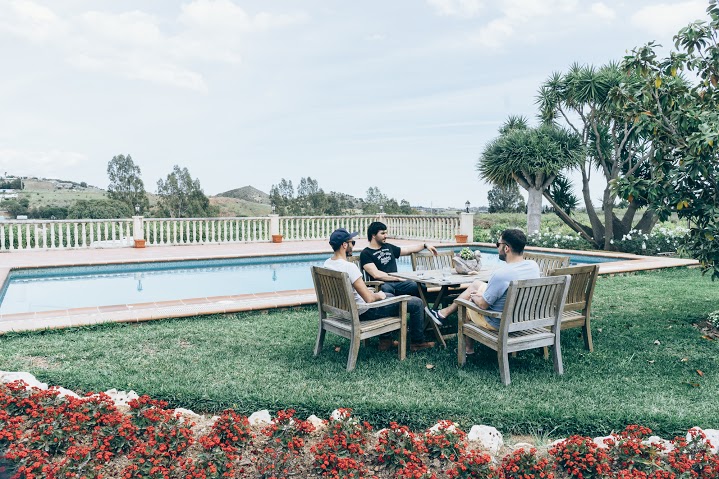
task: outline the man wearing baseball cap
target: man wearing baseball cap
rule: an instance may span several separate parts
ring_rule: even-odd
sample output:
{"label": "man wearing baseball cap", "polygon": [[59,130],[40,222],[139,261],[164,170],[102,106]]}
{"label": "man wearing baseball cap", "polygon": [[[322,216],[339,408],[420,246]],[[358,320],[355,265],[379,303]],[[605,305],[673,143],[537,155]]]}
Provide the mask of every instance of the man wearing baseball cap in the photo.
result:
{"label": "man wearing baseball cap", "polygon": [[[335,271],[346,272],[353,287],[354,296],[358,309],[360,321],[374,320],[380,318],[398,315],[400,306],[395,304],[369,309],[366,304],[381,300],[394,295],[387,293],[381,292],[372,292],[365,284],[359,268],[354,264],[346,260],[352,254],[357,232],[350,233],[344,228],[338,228],[331,234],[329,242],[334,252],[333,256],[325,260],[324,267]],[[408,326],[410,338],[410,351],[417,351],[434,347],[435,343],[426,341],[424,337],[423,302],[418,297],[411,297],[407,305],[407,309],[409,316]],[[391,335],[381,335],[380,340],[380,350],[388,350],[392,345]]]}

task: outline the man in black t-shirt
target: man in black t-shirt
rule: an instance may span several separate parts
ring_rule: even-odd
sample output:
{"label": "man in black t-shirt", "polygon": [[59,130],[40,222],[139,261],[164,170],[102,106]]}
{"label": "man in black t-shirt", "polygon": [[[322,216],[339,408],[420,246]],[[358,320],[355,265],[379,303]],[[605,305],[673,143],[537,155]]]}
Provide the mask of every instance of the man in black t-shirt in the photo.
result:
{"label": "man in black t-shirt", "polygon": [[387,226],[380,222],[373,222],[368,227],[367,234],[369,245],[360,253],[360,267],[374,280],[383,281],[382,291],[396,295],[407,294],[419,297],[419,290],[416,282],[403,280],[391,275],[397,271],[397,265],[396,258],[421,251],[425,248],[435,255],[438,253],[435,247],[427,243],[400,247],[386,242],[387,236]]}

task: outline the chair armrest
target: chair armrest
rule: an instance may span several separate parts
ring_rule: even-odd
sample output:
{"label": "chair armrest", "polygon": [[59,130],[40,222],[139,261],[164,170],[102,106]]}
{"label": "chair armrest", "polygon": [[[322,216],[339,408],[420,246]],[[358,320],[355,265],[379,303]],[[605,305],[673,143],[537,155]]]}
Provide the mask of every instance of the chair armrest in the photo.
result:
{"label": "chair armrest", "polygon": [[481,308],[473,302],[463,299],[455,299],[453,302],[459,306],[463,306],[467,308],[477,312],[485,316],[496,318],[501,318],[502,314],[501,312],[486,310]]}
{"label": "chair armrest", "polygon": [[376,290],[374,291],[379,291],[381,286],[385,283],[383,281],[369,280],[368,281],[364,281],[367,287]]}
{"label": "chair armrest", "polygon": [[401,296],[396,296],[382,300],[370,303],[366,303],[369,309],[385,306],[392,304],[409,300],[413,296],[407,295],[399,295]]}

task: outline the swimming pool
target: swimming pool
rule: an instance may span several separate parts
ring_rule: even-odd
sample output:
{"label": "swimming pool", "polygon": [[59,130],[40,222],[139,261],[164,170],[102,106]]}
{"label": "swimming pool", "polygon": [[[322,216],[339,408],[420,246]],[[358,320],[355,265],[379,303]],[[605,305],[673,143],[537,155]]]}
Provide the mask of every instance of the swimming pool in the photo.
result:
{"label": "swimming pool", "polygon": [[[143,263],[112,265],[12,270],[0,293],[0,314],[9,314],[50,311],[74,308],[167,301],[180,299],[249,294],[253,293],[308,289],[313,287],[309,269],[313,265],[321,265],[330,254],[306,254],[281,256]],[[572,263],[596,263],[616,260],[612,258],[585,256],[571,256]],[[499,261],[494,249],[476,248],[482,251],[484,264],[494,264]],[[408,255],[398,260],[398,268],[402,271],[412,270]]]}

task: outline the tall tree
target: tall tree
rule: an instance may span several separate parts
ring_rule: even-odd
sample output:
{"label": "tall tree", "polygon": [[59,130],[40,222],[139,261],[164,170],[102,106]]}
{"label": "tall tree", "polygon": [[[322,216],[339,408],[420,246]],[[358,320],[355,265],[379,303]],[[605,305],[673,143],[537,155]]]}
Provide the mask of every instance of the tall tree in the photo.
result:
{"label": "tall tree", "polygon": [[704,271],[712,271],[712,279],[719,278],[719,96],[719,7],[716,0],[709,0],[707,11],[711,21],[695,22],[680,30],[675,37],[675,49],[665,58],[658,57],[655,50],[658,45],[652,42],[634,50],[625,59],[623,66],[626,72],[638,72],[641,81],[636,96],[628,99],[622,105],[629,114],[635,114],[634,123],[651,139],[651,181],[644,178],[622,178],[616,182],[617,191],[629,197],[646,195],[652,208],[664,219],[674,212],[680,217],[690,220],[691,226],[686,245],[689,252],[702,263]]}
{"label": "tall tree", "polygon": [[488,191],[488,213],[505,213],[524,212],[526,208],[525,200],[521,195],[516,181],[505,186],[495,185]]}
{"label": "tall tree", "polygon": [[[585,154],[579,168],[582,178],[582,195],[591,225],[584,225],[563,212],[562,208],[545,190],[545,196],[565,223],[600,248],[611,249],[612,239],[619,239],[633,228],[649,233],[657,221],[657,217],[651,210],[647,210],[635,224],[634,218],[638,210],[647,203],[643,194],[628,198],[629,206],[621,219],[615,213],[617,190],[611,186],[621,178],[640,177],[646,173],[645,163],[653,154],[650,142],[635,120],[638,114],[636,110],[625,108],[629,99],[640,93],[641,83],[639,76],[633,72],[625,73],[616,62],[599,68],[574,64],[566,74],[555,73],[541,86],[537,101],[543,121],[548,124],[565,124],[581,139]],[[590,187],[591,174],[596,171],[604,176],[606,183],[602,197],[602,219],[597,213],[592,202]]]}
{"label": "tall tree", "polygon": [[500,136],[486,145],[477,163],[477,168],[481,177],[497,185],[508,186],[515,182],[528,192],[527,210],[527,229],[530,234],[540,230],[542,204],[542,197],[545,191],[563,169],[575,167],[578,163],[582,150],[579,138],[576,135],[554,125],[543,125],[531,129],[523,117],[510,117],[500,129]]}
{"label": "tall tree", "polygon": [[193,179],[187,168],[181,168],[175,164],[172,172],[168,174],[166,180],[157,180],[157,193],[159,197],[158,208],[158,215],[176,218],[209,217],[216,213],[210,204],[209,200],[202,190],[199,179]]}
{"label": "tall tree", "polygon": [[121,154],[113,157],[108,163],[107,171],[110,182],[108,189],[108,196],[110,199],[120,201],[127,204],[134,213],[135,207],[139,206],[141,214],[149,211],[149,202],[141,176],[140,166],[136,165],[129,154],[126,156]]}
{"label": "tall tree", "polygon": [[382,207],[382,211],[384,211],[384,208],[389,199],[386,195],[384,195],[378,187],[369,187],[364,200],[362,209],[364,214],[376,214],[380,212],[380,206]]}
{"label": "tall tree", "polygon": [[292,182],[282,178],[278,185],[273,184],[270,190],[270,202],[275,208],[276,213],[282,216],[295,214],[295,203],[294,205],[295,195],[294,188]]}

